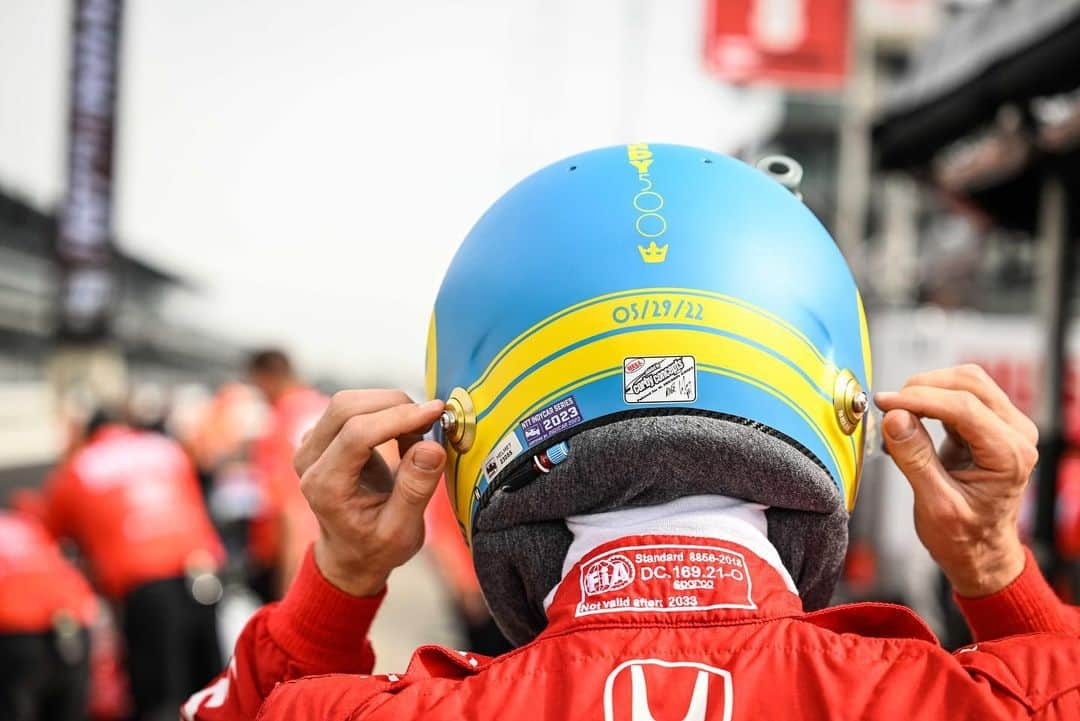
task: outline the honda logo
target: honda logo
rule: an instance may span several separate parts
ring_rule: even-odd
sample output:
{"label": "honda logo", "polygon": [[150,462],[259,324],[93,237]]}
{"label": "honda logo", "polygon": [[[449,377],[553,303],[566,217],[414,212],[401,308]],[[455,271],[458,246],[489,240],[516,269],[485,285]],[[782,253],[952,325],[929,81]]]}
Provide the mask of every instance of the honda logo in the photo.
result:
{"label": "honda logo", "polygon": [[615,668],[606,679],[604,693],[604,705],[605,721],[730,721],[732,716],[733,696],[731,673],[725,670],[694,662],[671,662],[654,659],[639,659],[624,662]]}

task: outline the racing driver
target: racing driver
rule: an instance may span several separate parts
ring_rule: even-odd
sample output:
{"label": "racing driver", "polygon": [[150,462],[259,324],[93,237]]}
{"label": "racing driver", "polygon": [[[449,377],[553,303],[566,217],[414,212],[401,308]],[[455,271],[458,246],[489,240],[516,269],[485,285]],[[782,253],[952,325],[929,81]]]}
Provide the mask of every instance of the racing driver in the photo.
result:
{"label": "racing driver", "polygon": [[[727,157],[691,147],[640,143],[585,152],[538,171],[500,198],[475,225],[452,262],[436,300],[428,336],[427,389],[431,400],[418,405],[396,390],[338,392],[294,457],[304,492],[322,530],[285,599],[262,609],[247,625],[227,671],[183,707],[185,717],[202,721],[456,720],[747,721],[754,719],[1080,719],[1080,612],[1056,599],[1017,534],[1017,508],[1036,459],[1037,429],[977,366],[917,374],[898,391],[872,393],[870,345],[859,291],[834,242],[809,210],[775,176]],[[841,568],[867,440],[871,397],[883,412],[884,445],[913,488],[915,529],[950,582],[977,642],[950,655],[918,617],[905,608],[875,603],[827,607]],[[372,676],[373,651],[366,637],[392,571],[421,548],[424,509],[443,474],[488,606],[516,650],[494,659],[434,646],[420,647],[403,673]],[[394,474],[375,448],[395,438],[405,453]],[[924,424],[933,419],[948,427],[946,444],[935,450]],[[439,442],[421,439],[435,423]]]}

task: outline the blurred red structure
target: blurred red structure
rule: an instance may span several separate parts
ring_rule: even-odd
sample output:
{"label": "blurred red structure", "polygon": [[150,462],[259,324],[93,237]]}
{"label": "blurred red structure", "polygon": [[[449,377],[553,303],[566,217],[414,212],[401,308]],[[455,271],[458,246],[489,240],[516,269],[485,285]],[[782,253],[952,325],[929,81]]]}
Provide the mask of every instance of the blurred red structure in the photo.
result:
{"label": "blurred red structure", "polygon": [[735,83],[762,83],[778,85],[793,90],[837,90],[843,86],[848,70],[848,30],[851,12],[849,0],[710,0],[706,8],[704,59],[707,68],[724,79]]}
{"label": "blurred red structure", "polygon": [[427,536],[427,547],[433,556],[438,570],[456,600],[462,603],[470,596],[480,596],[480,587],[474,569],[470,552],[465,542],[453,511],[444,478],[427,508],[425,516]]}
{"label": "blurred red structure", "polygon": [[[1058,468],[1057,485],[1058,499],[1056,517],[1057,547],[1064,559],[1080,559],[1080,399],[1077,395],[1077,363],[1072,359],[1066,367],[1063,382],[1063,397],[1066,449]],[[1041,374],[1045,371],[1040,365],[1026,358],[995,357],[976,360],[1005,391],[1020,410],[1029,415],[1034,414]],[[1029,535],[1033,533],[1034,515],[1034,495],[1029,493],[1022,525]]]}

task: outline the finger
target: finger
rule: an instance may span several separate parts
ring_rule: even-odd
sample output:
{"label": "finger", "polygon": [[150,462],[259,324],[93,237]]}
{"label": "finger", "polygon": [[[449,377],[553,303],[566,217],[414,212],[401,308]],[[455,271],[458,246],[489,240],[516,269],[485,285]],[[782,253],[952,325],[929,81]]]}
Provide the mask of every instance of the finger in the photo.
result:
{"label": "finger", "polygon": [[946,484],[946,473],[934,448],[933,443],[924,426],[914,414],[905,410],[891,410],[885,414],[882,424],[882,433],[884,442],[891,458],[910,483],[917,499],[932,498],[940,494]]}
{"label": "finger", "polygon": [[1036,425],[1014,405],[1009,397],[981,366],[974,364],[966,364],[956,367],[935,370],[915,375],[904,386],[929,386],[968,392],[974,395],[1032,444],[1037,444],[1038,432]]}
{"label": "finger", "polygon": [[360,414],[349,419],[330,443],[322,455],[307,467],[305,473],[300,474],[300,489],[313,509],[323,508],[354,497],[359,492],[382,494],[390,492],[392,484],[390,466],[375,449],[385,443],[387,436],[394,437],[420,432],[431,425],[443,410],[442,400],[430,400],[424,405],[395,406],[373,413]]}
{"label": "finger", "polygon": [[[432,425],[443,409],[443,402],[436,400],[420,405],[413,404],[396,406],[373,413],[356,415],[346,421],[325,451],[315,463],[319,468],[319,476],[329,492],[340,496],[349,495],[355,491],[357,478],[372,457],[375,448],[391,439],[406,435],[422,433]],[[379,462],[384,463],[380,455]]]}
{"label": "finger", "polygon": [[974,461],[981,467],[990,470],[1008,470],[1007,466],[1013,459],[1012,450],[1018,434],[974,395],[968,392],[923,386],[909,386],[898,392],[882,392],[875,395],[875,400],[881,409],[887,411],[903,409],[922,417],[930,417],[941,421],[952,428],[971,450]]}
{"label": "finger", "polygon": [[305,435],[294,457],[294,463],[299,476],[317,459],[321,456],[349,418],[362,414],[375,412],[389,407],[413,403],[412,399],[401,390],[365,389],[363,390],[346,390],[335,393],[321,417]]}
{"label": "finger", "polygon": [[338,433],[347,420],[356,415],[375,412],[389,407],[413,403],[412,399],[405,393],[399,390],[370,389],[345,390],[335,393],[323,414],[305,439],[301,451],[313,459],[319,457]]}
{"label": "finger", "polygon": [[395,476],[393,489],[380,518],[380,523],[386,523],[395,528],[403,528],[408,524],[422,521],[424,510],[439,484],[446,463],[446,453],[438,443],[431,441],[423,441],[414,445],[404,456]]}

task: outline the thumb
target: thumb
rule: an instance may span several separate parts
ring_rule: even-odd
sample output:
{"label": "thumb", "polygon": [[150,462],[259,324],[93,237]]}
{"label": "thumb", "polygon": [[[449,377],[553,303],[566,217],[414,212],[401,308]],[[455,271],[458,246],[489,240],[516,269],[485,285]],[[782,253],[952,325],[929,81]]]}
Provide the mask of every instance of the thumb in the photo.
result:
{"label": "thumb", "polygon": [[437,487],[445,466],[446,453],[438,443],[431,441],[422,441],[412,446],[402,459],[395,475],[393,491],[386,503],[386,510],[395,515],[421,516]]}
{"label": "thumb", "polygon": [[882,425],[885,446],[890,456],[908,480],[917,496],[925,496],[935,492],[944,480],[945,473],[930,437],[922,423],[915,415],[908,411],[899,409],[886,412]]}

